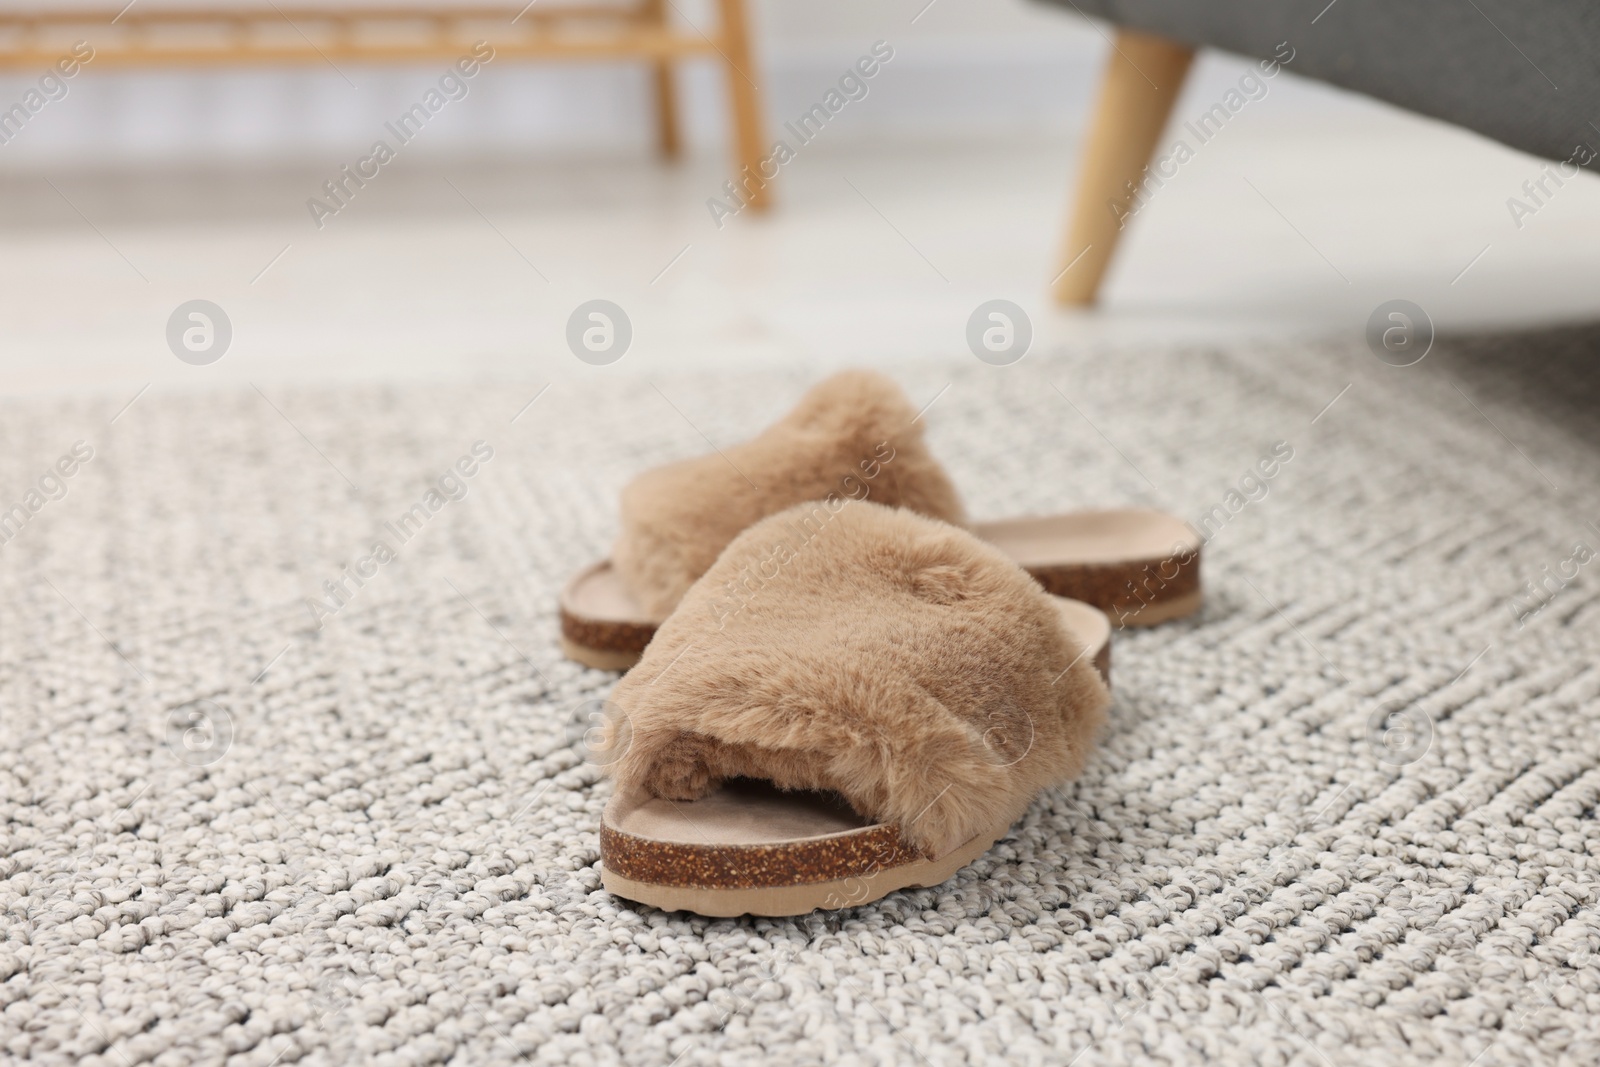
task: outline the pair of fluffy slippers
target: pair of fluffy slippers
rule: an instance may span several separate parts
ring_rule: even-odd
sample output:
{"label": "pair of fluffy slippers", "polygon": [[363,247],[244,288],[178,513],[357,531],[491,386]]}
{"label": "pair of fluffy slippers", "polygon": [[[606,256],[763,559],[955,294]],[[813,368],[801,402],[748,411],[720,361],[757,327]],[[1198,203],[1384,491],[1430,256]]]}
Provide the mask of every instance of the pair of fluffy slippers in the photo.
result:
{"label": "pair of fluffy slippers", "polygon": [[[601,666],[634,666],[613,692],[596,758],[617,783],[601,825],[602,882],[621,898],[708,915],[790,915],[866,903],[897,889],[942,882],[1001,838],[1039,792],[1080,772],[1109,706],[1110,620],[1097,606],[1049,590],[1036,571],[1115,604],[1134,574],[1193,553],[1170,568],[1193,578],[1154,613],[1182,614],[1169,601],[1198,597],[1197,547],[1173,542],[1188,531],[1160,513],[1106,511],[969,528],[953,486],[923,444],[915,410],[886,378],[857,372],[827,381],[763,436],[729,451],[648,472],[623,493],[623,533],[612,560],[579,574],[562,599],[567,648],[618,653]],[[617,642],[601,650],[608,634],[643,632],[642,653]]]}

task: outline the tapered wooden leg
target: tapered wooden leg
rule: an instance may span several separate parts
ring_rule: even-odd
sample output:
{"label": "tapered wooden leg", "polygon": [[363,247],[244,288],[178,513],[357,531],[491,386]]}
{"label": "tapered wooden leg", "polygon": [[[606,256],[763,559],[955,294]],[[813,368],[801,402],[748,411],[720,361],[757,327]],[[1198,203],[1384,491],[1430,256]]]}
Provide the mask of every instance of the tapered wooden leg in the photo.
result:
{"label": "tapered wooden leg", "polygon": [[1120,30],[1116,37],[1103,80],[1095,116],[1086,140],[1078,185],[1073,196],[1070,227],[1052,290],[1057,302],[1066,305],[1093,304],[1121,233],[1133,197],[1184,82],[1195,52],[1192,47],[1130,30]]}
{"label": "tapered wooden leg", "polygon": [[771,199],[767,183],[761,176],[760,164],[767,152],[763,140],[763,124],[743,0],[718,0],[721,23],[721,48],[726,61],[736,162],[741,173],[735,182],[749,192],[745,199],[752,210],[761,211],[769,208]]}
{"label": "tapered wooden leg", "polygon": [[[677,108],[677,98],[672,61],[663,59],[653,62],[653,88],[655,97],[658,150],[664,159],[673,160],[679,158],[681,147]],[[643,7],[644,18],[650,24],[661,27],[666,25],[666,0],[645,0]]]}

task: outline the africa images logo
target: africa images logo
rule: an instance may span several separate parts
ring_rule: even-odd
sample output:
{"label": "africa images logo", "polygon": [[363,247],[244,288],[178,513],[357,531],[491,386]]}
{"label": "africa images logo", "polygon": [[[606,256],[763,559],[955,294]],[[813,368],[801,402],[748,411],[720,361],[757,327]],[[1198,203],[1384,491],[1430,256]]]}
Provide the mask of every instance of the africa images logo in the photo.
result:
{"label": "africa images logo", "polygon": [[470,91],[468,80],[475,77],[496,56],[493,47],[481,40],[474,45],[470,55],[461,57],[438,78],[436,86],[429,89],[420,100],[392,121],[384,123],[384,128],[396,140],[393,146],[384,137],[374,141],[367,155],[358,159],[354,165],[345,164],[334,177],[323,184],[324,199],[315,196],[307,199],[306,205],[312,220],[320,231],[326,224],[326,220],[348,207],[358,192],[379,175],[384,167],[397,157],[399,148],[409,144],[432,118],[443,110],[448,103],[465,99]]}

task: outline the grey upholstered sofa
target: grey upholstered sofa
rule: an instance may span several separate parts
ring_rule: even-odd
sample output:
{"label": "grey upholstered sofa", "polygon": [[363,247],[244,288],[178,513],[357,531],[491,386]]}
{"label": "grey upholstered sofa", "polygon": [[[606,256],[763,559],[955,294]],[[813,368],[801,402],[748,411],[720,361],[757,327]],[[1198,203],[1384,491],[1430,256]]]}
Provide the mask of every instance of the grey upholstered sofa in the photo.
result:
{"label": "grey upholstered sofa", "polygon": [[1291,72],[1338,85],[1475,131],[1510,146],[1566,164],[1566,171],[1595,165],[1600,152],[1600,3],[1589,0],[1120,0],[1040,0],[1114,25],[1118,32],[1077,199],[1078,213],[1065,253],[1087,260],[1057,280],[1056,293],[1064,302],[1091,303],[1121,224],[1106,230],[1107,203],[1144,168],[1196,47],[1212,47],[1268,61],[1292,48]]}

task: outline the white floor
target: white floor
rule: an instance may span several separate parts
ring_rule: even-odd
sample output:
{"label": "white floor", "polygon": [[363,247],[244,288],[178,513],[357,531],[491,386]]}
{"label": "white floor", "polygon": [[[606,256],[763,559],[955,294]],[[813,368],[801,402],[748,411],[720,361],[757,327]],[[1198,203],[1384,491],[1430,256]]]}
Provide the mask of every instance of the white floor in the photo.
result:
{"label": "white floor", "polygon": [[[705,156],[671,168],[640,159],[587,163],[398,160],[318,231],[304,203],[330,175],[307,167],[262,173],[12,174],[0,179],[0,287],[6,307],[0,393],[188,387],[247,380],[506,378],[541,381],[573,374],[644,373],[786,361],[831,365],[965,353],[964,323],[980,301],[1007,297],[1034,317],[1035,347],[1261,335],[1359,335],[1374,306],[1400,296],[1422,305],[1441,329],[1591,319],[1600,309],[1600,184],[1586,175],[1568,183],[1519,229],[1506,206],[1543,164],[1468,134],[1373,105],[1316,114],[1271,111],[1270,102],[1205,146],[1135,219],[1112,270],[1100,310],[1068,313],[1047,302],[1077,138],[1054,136],[993,142],[813,144],[783,171],[770,217],[737,216],[719,230],[704,204],[727,176],[723,159]],[[634,344],[622,362],[602,371],[582,364],[565,348],[564,324],[576,304],[599,296],[619,303],[633,320]],[[165,320],[179,303],[200,296],[222,305],[234,325],[233,346],[218,364],[198,368],[177,361],[164,343]]]}

